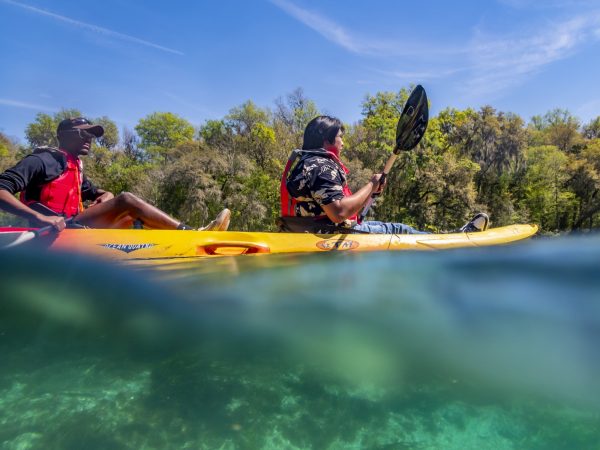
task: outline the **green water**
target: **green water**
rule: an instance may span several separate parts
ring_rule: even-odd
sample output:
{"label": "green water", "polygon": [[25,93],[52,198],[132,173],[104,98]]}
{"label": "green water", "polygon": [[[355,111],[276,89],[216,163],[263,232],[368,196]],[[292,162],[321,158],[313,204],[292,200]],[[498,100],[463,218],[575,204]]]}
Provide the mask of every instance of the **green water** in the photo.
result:
{"label": "green water", "polygon": [[509,247],[434,253],[391,253],[225,258],[157,267],[108,265],[76,256],[21,252],[0,254],[1,291],[0,314],[0,443],[1,449],[348,449],[600,449],[600,238],[592,237],[531,242]]}

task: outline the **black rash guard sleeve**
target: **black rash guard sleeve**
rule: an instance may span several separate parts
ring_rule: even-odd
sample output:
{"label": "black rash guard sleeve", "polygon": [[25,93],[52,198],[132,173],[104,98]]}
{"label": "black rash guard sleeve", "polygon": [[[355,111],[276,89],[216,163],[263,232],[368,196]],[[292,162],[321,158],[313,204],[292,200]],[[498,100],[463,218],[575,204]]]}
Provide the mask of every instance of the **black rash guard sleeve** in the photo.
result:
{"label": "black rash guard sleeve", "polygon": [[0,174],[0,188],[9,192],[13,195],[26,189],[31,186],[41,185],[50,181],[60,175],[64,169],[58,161],[53,158],[49,158],[36,154],[32,154],[27,156],[11,168]]}

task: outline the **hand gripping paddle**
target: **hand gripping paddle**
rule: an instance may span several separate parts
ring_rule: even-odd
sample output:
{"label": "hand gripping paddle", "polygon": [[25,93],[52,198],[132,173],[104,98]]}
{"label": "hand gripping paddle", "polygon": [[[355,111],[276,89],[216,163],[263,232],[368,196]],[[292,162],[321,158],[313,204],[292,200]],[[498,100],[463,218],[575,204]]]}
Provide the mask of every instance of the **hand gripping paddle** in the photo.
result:
{"label": "hand gripping paddle", "polygon": [[[421,85],[417,85],[412,92],[405,104],[401,115],[398,121],[396,132],[396,142],[392,154],[385,165],[380,180],[380,184],[383,184],[397,157],[400,152],[412,150],[420,141],[425,133],[428,122],[428,102],[426,93],[424,89]],[[366,204],[359,217],[359,222],[363,221],[379,193],[373,193],[371,197]]]}
{"label": "hand gripping paddle", "polygon": [[[49,225],[32,231],[24,232],[12,242],[0,248],[2,250],[18,246],[39,237],[47,235],[55,231],[53,226]],[[72,217],[65,220],[65,222],[68,226],[73,221],[73,217]]]}

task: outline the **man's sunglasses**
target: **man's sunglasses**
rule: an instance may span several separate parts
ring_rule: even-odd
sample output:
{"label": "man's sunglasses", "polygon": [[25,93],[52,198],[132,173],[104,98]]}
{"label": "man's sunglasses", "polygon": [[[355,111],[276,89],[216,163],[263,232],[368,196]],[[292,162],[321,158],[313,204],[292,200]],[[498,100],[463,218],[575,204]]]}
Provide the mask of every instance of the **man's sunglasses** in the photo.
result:
{"label": "man's sunglasses", "polygon": [[69,130],[61,131],[60,134],[69,133],[78,133],[79,137],[84,140],[92,140],[96,138],[95,134],[90,133],[85,130],[79,129],[71,129],[73,130]]}

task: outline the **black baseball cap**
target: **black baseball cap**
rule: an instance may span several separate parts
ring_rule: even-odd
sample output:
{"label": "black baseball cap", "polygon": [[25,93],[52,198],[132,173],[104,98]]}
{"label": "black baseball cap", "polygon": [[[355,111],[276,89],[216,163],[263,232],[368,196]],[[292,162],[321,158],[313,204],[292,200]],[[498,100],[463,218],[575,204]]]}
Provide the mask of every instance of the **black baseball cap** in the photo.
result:
{"label": "black baseball cap", "polygon": [[104,133],[104,128],[100,125],[93,125],[88,119],[81,117],[75,118],[69,118],[62,120],[59,124],[57,128],[57,134],[60,134],[61,132],[79,129],[82,129],[96,136],[97,137],[101,137]]}

